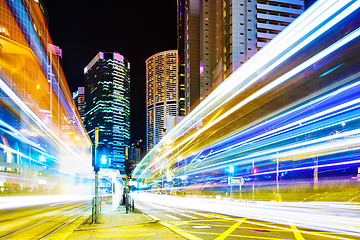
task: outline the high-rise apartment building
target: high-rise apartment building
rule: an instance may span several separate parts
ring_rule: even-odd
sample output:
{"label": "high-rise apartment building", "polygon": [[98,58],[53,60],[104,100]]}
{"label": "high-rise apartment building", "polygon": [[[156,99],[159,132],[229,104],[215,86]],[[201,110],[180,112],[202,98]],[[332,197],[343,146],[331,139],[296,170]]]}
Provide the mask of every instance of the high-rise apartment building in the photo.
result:
{"label": "high-rise apartment building", "polygon": [[196,107],[209,93],[209,89],[216,87],[274,37],[304,11],[304,0],[187,0],[178,0],[178,46],[180,63],[184,58],[185,92],[185,104],[186,114]]}
{"label": "high-rise apartment building", "polygon": [[154,54],[146,60],[146,93],[147,115],[147,138],[146,145],[148,151],[158,143],[167,131],[170,131],[175,125],[177,121],[178,111],[178,50],[170,50]]}
{"label": "high-rise apartment building", "polygon": [[84,70],[85,78],[85,119],[84,124],[92,141],[94,142],[94,131],[95,127],[99,127],[99,144],[103,144],[109,147],[111,162],[111,167],[118,169],[122,169],[125,158],[125,147],[130,147],[130,64],[121,54],[114,52],[99,52],[91,62],[87,66]]}
{"label": "high-rise apartment building", "polygon": [[214,70],[214,77],[213,82],[215,86],[219,85],[222,81],[238,68],[271,40],[280,32],[300,15],[304,10],[304,0],[237,0],[233,1],[227,0],[217,0],[217,46],[222,46],[217,48],[217,66]]}
{"label": "high-rise apartment building", "polygon": [[[180,99],[179,103],[180,109],[185,109],[185,115],[186,114],[196,107],[201,100],[201,93],[206,93],[211,86],[212,80],[212,72],[216,63],[216,55],[214,50],[216,47],[216,1],[194,0],[184,1],[186,0],[178,0],[178,39],[179,61],[179,84],[185,86],[185,90],[180,89],[179,95]],[[180,115],[184,113],[183,111],[180,111]],[[185,99],[183,104],[182,99]]]}
{"label": "high-rise apartment building", "polygon": [[75,104],[77,108],[79,115],[84,123],[85,106],[85,88],[83,87],[78,87],[78,91],[73,93],[73,98],[75,102]]}
{"label": "high-rise apartment building", "polygon": [[186,101],[185,94],[186,96],[185,79],[185,40],[184,42],[185,36],[185,0],[178,0],[177,5],[177,36],[178,42],[177,40],[178,58],[178,115],[181,116],[185,116],[186,114]]}

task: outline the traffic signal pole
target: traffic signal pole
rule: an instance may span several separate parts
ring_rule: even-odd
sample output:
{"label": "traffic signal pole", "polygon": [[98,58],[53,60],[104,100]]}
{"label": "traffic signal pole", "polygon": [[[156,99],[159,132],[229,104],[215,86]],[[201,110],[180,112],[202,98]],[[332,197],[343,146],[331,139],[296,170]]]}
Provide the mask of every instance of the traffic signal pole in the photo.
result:
{"label": "traffic signal pole", "polygon": [[[99,213],[99,204],[98,187],[98,171],[97,167],[94,168],[95,172],[95,198],[93,202],[94,205],[93,206],[94,211],[93,212],[93,223],[98,223]],[[95,155],[94,153],[95,161],[97,160],[96,150],[98,146],[99,138],[99,129],[97,126],[95,129],[95,149],[94,147]]]}
{"label": "traffic signal pole", "polygon": [[[128,213],[129,209],[129,196],[128,198],[129,190],[128,192],[129,184],[129,177],[127,173],[124,175],[126,175],[125,190],[125,199],[126,213]],[[128,149],[129,148],[125,147],[125,162],[128,162],[129,158],[128,160]]]}
{"label": "traffic signal pole", "polygon": [[126,179],[125,194],[125,199],[126,213],[130,212],[129,211],[129,199],[128,195],[129,193],[128,189],[129,183],[128,185],[129,179],[128,175],[126,175]]}

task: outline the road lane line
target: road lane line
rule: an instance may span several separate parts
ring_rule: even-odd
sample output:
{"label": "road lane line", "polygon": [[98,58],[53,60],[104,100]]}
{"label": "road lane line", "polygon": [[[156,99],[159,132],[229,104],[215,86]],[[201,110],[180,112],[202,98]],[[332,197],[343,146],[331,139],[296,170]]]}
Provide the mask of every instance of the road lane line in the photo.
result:
{"label": "road lane line", "polygon": [[187,232],[180,229],[176,227],[170,225],[170,224],[162,222],[161,224],[162,224],[167,227],[173,231],[186,238],[190,240],[204,240],[200,238]]}
{"label": "road lane line", "polygon": [[143,217],[144,216],[150,220],[155,220],[153,219],[146,214],[143,213]]}
{"label": "road lane line", "polygon": [[185,214],[180,214],[180,215],[193,219],[199,219],[196,217]]}
{"label": "road lane line", "polygon": [[220,236],[215,239],[216,240],[223,240],[227,237],[234,231],[238,228],[237,227],[241,225],[245,219],[244,219],[241,221],[237,222],[233,225],[227,230],[220,235]]}
{"label": "road lane line", "polygon": [[[230,234],[229,237],[233,237],[245,239],[257,239],[274,240],[283,240],[284,238],[265,237],[258,236],[244,235],[240,235]],[[188,233],[193,233],[207,235],[220,235],[219,233],[205,232],[193,232],[189,231]]]}
{"label": "road lane line", "polygon": [[181,220],[181,219],[172,215],[168,214],[163,214],[166,216],[172,219],[177,220]]}
{"label": "road lane line", "polygon": [[161,221],[161,219],[156,217],[157,216],[150,215],[148,214],[146,215],[153,219],[159,221]]}
{"label": "road lane line", "polygon": [[290,221],[288,221],[291,229],[292,229],[294,235],[297,240],[305,240],[301,233],[295,225]]}
{"label": "road lane line", "polygon": [[134,232],[145,231],[149,229],[144,227],[142,228],[131,228],[121,229],[117,228],[105,229],[96,230],[96,232]]}
{"label": "road lane line", "polygon": [[193,214],[201,216],[207,218],[213,218],[213,217],[207,214],[200,213],[194,212],[190,212]]}
{"label": "road lane line", "polygon": [[196,226],[192,226],[193,228],[198,229],[210,229],[213,227],[206,225],[198,225]]}
{"label": "road lane line", "polygon": [[156,234],[154,233],[146,233],[144,234],[132,234],[116,235],[102,235],[94,236],[94,238],[114,238],[129,237],[133,237],[148,236],[156,236]]}

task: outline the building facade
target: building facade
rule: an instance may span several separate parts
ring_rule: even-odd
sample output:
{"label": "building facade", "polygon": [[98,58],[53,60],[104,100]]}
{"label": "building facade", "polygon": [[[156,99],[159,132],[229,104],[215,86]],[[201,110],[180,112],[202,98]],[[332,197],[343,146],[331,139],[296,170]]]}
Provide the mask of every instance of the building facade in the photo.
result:
{"label": "building facade", "polygon": [[73,93],[73,98],[75,102],[75,104],[77,108],[79,115],[83,122],[84,122],[85,108],[85,88],[83,87],[78,87],[78,91]]}
{"label": "building facade", "polygon": [[[198,0],[178,0],[178,38],[179,62],[179,79],[180,87],[185,86],[185,90],[179,89],[180,101],[180,109],[185,109],[185,112],[180,110],[180,116],[186,115],[200,103],[202,94],[208,91],[212,83],[212,72],[216,63],[215,47],[216,49],[216,1]],[[184,103],[181,102],[184,98]]]}
{"label": "building facade", "polygon": [[184,42],[185,36],[185,0],[178,0],[177,5],[177,38],[178,60],[178,115],[181,116],[185,116],[186,114],[186,101],[185,94],[186,96],[185,77],[185,40]]}
{"label": "building facade", "polygon": [[129,158],[130,160],[134,160],[135,165],[139,163],[145,155],[146,153],[146,148],[144,143],[141,139],[132,144],[131,147],[129,151]]}
{"label": "building facade", "polygon": [[[0,0],[0,83],[1,87],[0,96],[0,194],[29,193],[54,193],[58,194],[69,193],[76,189],[75,176],[78,180],[92,177],[91,155],[89,150],[91,143],[82,124],[75,110],[75,106],[65,77],[61,68],[61,49],[53,44],[48,30],[46,9],[42,1],[26,0]],[[84,185],[79,188],[85,190]]]}
{"label": "building facade", "polygon": [[175,125],[177,120],[178,112],[178,50],[171,50],[158,53],[153,55],[146,60],[146,94],[147,116],[147,127],[146,131],[147,137],[146,146],[148,151],[158,143],[167,131],[171,130]]}
{"label": "building facade", "polygon": [[107,145],[109,149],[111,164],[111,168],[119,169],[123,169],[123,163],[125,159],[125,147],[130,147],[130,64],[121,54],[114,52],[99,52],[91,62],[87,66],[84,70],[85,78],[85,119],[84,124],[92,141],[94,142],[95,134],[95,127],[99,127],[99,144]]}
{"label": "building facade", "polygon": [[178,45],[180,60],[182,55],[184,60],[185,96],[185,104],[186,114],[193,110],[209,93],[259,50],[304,11],[304,0],[190,0],[186,1],[178,0]]}
{"label": "building facade", "polygon": [[213,85],[216,87],[257,52],[276,36],[280,32],[300,15],[304,10],[304,0],[232,0],[217,0],[217,10],[216,14],[217,22],[217,46],[222,46],[217,48],[216,56],[217,60],[216,67],[213,72]]}

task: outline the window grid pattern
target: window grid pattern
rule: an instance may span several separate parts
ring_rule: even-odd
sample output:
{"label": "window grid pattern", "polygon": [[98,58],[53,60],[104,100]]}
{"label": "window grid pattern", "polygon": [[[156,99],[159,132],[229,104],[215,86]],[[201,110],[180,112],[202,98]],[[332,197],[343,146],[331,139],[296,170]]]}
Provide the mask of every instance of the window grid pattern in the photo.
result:
{"label": "window grid pattern", "polygon": [[148,151],[159,142],[165,133],[167,125],[167,117],[171,116],[175,117],[178,116],[178,59],[177,50],[172,50],[170,51],[161,52],[152,56],[146,60],[146,78],[147,104],[147,149]]}

